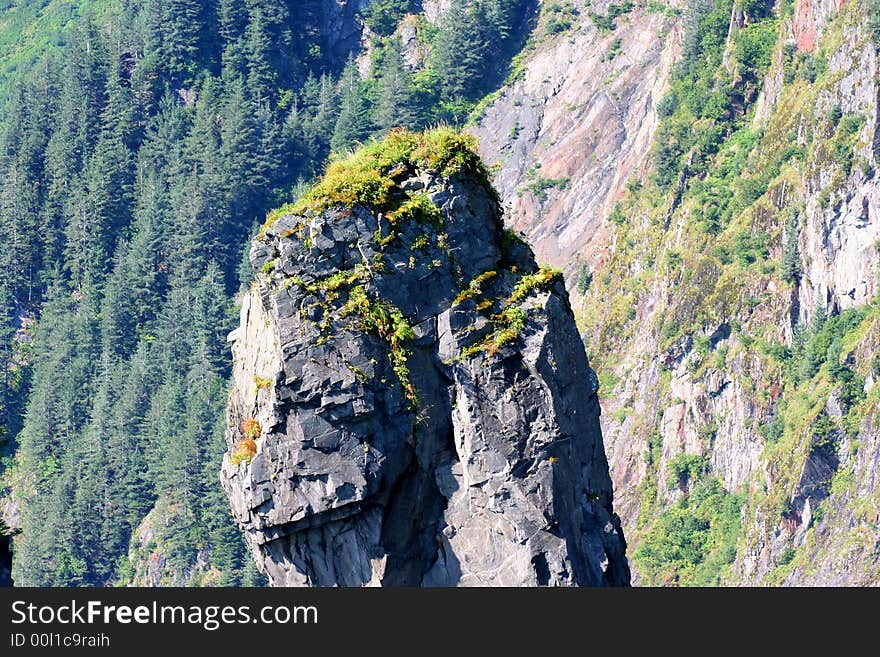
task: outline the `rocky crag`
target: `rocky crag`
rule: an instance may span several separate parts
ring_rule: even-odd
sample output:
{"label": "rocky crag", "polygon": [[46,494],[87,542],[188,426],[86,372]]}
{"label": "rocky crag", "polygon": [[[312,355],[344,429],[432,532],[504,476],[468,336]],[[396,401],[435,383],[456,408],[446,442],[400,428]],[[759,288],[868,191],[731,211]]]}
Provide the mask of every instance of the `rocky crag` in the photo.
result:
{"label": "rocky crag", "polygon": [[228,446],[220,478],[256,561],[274,586],[448,586],[627,585],[629,572],[619,520],[612,510],[612,491],[599,423],[596,375],[590,370],[559,271],[538,267],[529,248],[501,226],[499,204],[471,139],[440,129],[420,136],[401,131],[330,167],[325,178],[295,205],[274,213],[250,250],[257,279],[242,304],[240,329],[233,333],[234,383],[228,410]]}

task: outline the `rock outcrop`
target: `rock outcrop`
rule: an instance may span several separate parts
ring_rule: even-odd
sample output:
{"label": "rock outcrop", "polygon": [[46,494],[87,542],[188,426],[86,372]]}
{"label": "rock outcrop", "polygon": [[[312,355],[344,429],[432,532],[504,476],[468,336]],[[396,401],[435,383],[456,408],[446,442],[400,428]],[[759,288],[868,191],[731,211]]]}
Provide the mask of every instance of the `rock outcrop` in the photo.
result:
{"label": "rock outcrop", "polygon": [[222,482],[257,564],[275,586],[446,586],[627,585],[629,573],[600,431],[596,376],[589,367],[559,272],[538,268],[529,248],[501,226],[498,202],[469,139],[442,130],[418,136],[400,132],[330,168],[326,179],[295,206],[278,213],[251,246],[251,262],[258,277],[243,301],[240,328],[230,336],[235,360]]}
{"label": "rock outcrop", "polygon": [[794,8],[794,15],[791,22],[791,30],[797,49],[801,52],[813,52],[818,42],[821,30],[825,25],[842,7],[846,0],[796,0]]}
{"label": "rock outcrop", "polygon": [[331,0],[320,4],[320,23],[317,27],[322,39],[322,51],[332,69],[341,69],[349,57],[357,53],[360,46],[363,33],[363,26],[359,12],[368,5],[370,0]]}

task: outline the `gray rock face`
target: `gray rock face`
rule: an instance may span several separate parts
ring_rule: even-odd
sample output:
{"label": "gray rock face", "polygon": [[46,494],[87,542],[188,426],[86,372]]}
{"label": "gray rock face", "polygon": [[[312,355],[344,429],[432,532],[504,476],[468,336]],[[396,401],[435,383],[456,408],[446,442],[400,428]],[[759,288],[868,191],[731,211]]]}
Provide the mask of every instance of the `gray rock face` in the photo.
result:
{"label": "gray rock face", "polygon": [[[400,190],[423,194],[440,210],[441,220],[395,222],[361,206],[328,210],[312,218],[286,215],[252,244],[251,259],[258,278],[242,305],[241,326],[233,335],[234,381],[228,412],[227,453],[220,478],[254,557],[274,586],[455,586],[628,585],[629,573],[620,523],[612,508],[612,491],[599,423],[596,376],[589,367],[560,276],[537,268],[529,247],[504,237],[492,193],[471,177],[438,178],[434,173],[410,169],[397,178]],[[257,438],[254,458],[232,458],[248,435]]]}
{"label": "gray rock face", "polygon": [[319,30],[323,40],[323,51],[333,69],[340,69],[352,53],[356,53],[360,45],[363,28],[358,12],[369,5],[370,0],[327,0],[320,5],[321,12]]}
{"label": "gray rock face", "polygon": [[12,562],[12,541],[11,537],[5,534],[5,526],[0,520],[0,587],[7,587],[12,586],[11,570]]}

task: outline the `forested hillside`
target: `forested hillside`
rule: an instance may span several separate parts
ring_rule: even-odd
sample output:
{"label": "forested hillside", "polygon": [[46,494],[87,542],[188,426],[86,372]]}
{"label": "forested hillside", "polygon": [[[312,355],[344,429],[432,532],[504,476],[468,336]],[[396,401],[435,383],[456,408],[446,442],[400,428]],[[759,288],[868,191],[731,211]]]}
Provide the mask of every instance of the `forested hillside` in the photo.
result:
{"label": "forested hillside", "polygon": [[632,178],[610,214],[611,242],[607,253],[581,289],[585,338],[603,384],[604,430],[633,563],[640,583],[654,585],[780,584],[875,585],[880,571],[877,528],[880,498],[876,482],[878,458],[878,246],[880,127],[878,120],[879,7],[875,0],[837,2],[721,0],[689,4],[683,16],[682,54],[670,78],[670,89],[656,108],[659,118],[650,171]]}
{"label": "forested hillside", "polygon": [[1,0],[0,5],[0,99],[5,99],[15,85],[15,81],[32,69],[59,55],[68,42],[69,37],[77,22],[87,15],[96,17],[100,20],[107,20],[117,6],[110,0]]}
{"label": "forested hillside", "polygon": [[[438,122],[462,123],[481,98],[500,84],[535,15],[533,1],[457,0],[433,23],[426,21],[420,2],[385,0],[356,13],[355,6],[317,0],[121,1],[105,14],[76,18],[47,62],[9,86],[0,158],[0,420],[4,453],[5,515],[20,532],[15,544],[14,580],[20,585],[194,584],[250,584],[260,582],[219,489],[218,476],[230,359],[225,342],[235,311],[234,296],[250,279],[242,265],[246,242],[269,209],[294,198],[331,155],[397,125],[416,127]],[[15,12],[32,11],[31,3],[18,3]],[[412,38],[403,45],[401,22]],[[4,6],[6,21],[17,15]]]}

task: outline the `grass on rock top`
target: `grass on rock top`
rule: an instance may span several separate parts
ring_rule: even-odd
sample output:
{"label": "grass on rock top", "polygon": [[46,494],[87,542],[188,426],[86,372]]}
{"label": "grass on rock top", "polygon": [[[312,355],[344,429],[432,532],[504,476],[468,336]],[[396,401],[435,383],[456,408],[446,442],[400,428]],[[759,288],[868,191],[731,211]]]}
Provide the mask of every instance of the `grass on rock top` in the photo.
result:
{"label": "grass on rock top", "polygon": [[489,180],[489,174],[478,153],[478,143],[475,137],[447,127],[440,127],[419,133],[401,129],[394,130],[383,139],[370,143],[347,155],[334,159],[328,166],[324,177],[302,195],[298,201],[271,212],[267,217],[264,231],[286,214],[308,215],[317,214],[335,206],[351,207],[361,204],[381,212],[393,212],[405,208],[409,211],[424,211],[425,202],[414,201],[407,205],[407,197],[397,188],[396,179],[414,169],[434,171],[444,177],[465,173],[475,175],[494,196]]}

